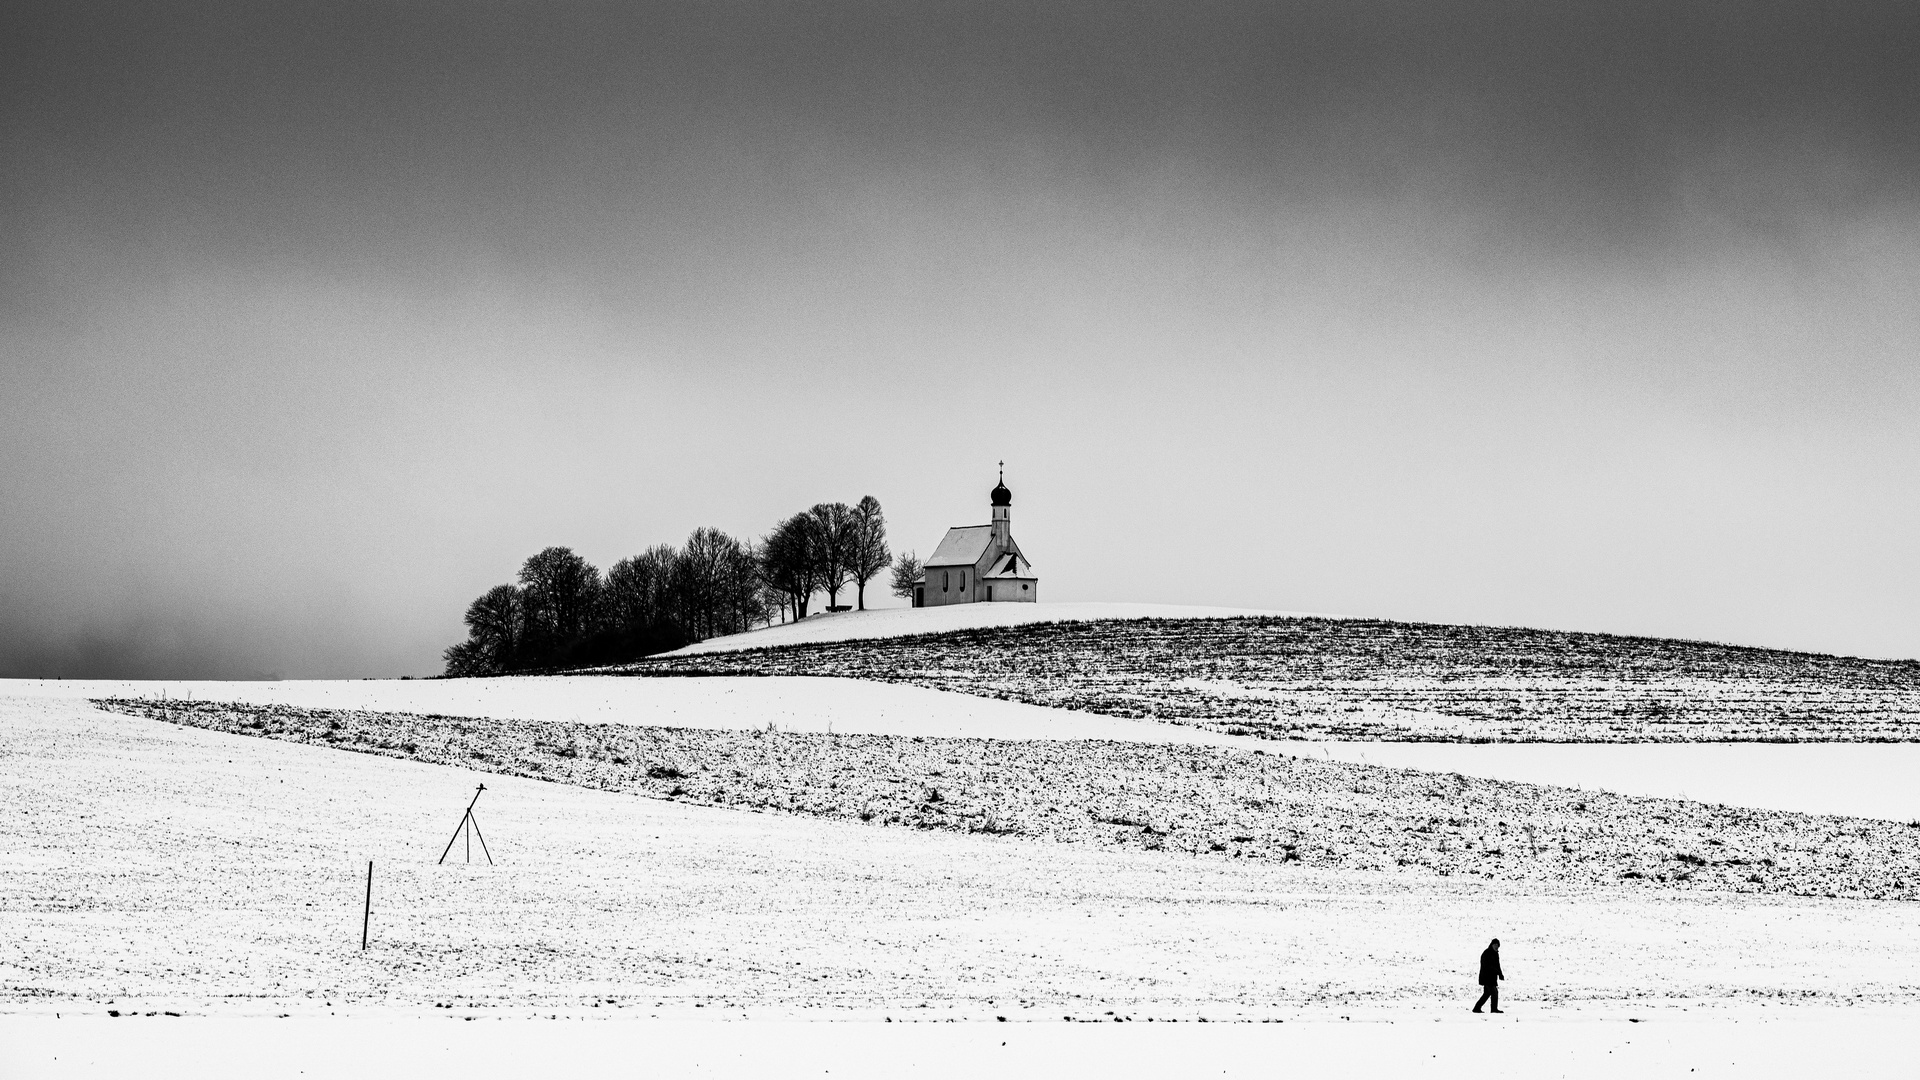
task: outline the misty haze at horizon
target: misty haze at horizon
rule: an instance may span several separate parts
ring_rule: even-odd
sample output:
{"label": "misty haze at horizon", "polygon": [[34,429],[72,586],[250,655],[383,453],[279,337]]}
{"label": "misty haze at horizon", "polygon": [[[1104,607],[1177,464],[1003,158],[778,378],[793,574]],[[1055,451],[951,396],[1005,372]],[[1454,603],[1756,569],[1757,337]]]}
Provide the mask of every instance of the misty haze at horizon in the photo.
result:
{"label": "misty haze at horizon", "polygon": [[600,567],[708,524],[749,539],[814,502],[879,497],[895,549],[929,553],[947,526],[983,522],[999,458],[1045,601],[1148,601],[1646,634],[1874,656],[1920,657],[1920,369],[1920,9],[1901,4],[1733,5],[1663,4],[1020,6],[323,5],[9,8],[0,23],[0,676],[328,677],[436,674],[468,602],[545,545],[569,545]]}

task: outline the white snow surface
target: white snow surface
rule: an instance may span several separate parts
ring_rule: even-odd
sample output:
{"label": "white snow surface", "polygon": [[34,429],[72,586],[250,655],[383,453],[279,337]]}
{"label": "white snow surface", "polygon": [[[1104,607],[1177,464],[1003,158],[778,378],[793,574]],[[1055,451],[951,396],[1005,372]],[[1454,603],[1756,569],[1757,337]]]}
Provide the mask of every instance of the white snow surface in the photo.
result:
{"label": "white snow surface", "polygon": [[1831,814],[1905,821],[1920,821],[1920,743],[1567,743],[1315,742],[1266,744],[1283,752],[1357,763],[1618,793],[1815,814]]}
{"label": "white snow surface", "polygon": [[[1920,937],[1911,904],[1622,888],[1584,889],[1408,874],[1384,874],[909,829],[699,806],[193,728],[100,711],[75,700],[0,698],[0,814],[11,840],[0,853],[0,914],[10,945],[0,956],[0,1012],[171,1010],[197,1015],[309,1015],[401,1008],[426,1013],[449,1000],[480,1016],[578,1015],[1025,1019],[1282,1019],[1374,1008],[1437,1018],[1465,1007],[1479,950],[1497,932],[1509,981],[1502,999],[1563,1019],[1816,1002],[1862,1008],[1912,1005]],[[488,786],[476,812],[496,865],[436,862],[478,781]],[[367,860],[375,862],[371,949],[358,950]]]}
{"label": "white snow surface", "polygon": [[721,1080],[830,1076],[834,1080],[960,1080],[1082,1077],[1133,1078],[1419,1077],[1423,1080],[1486,1080],[1490,1077],[1549,1077],[1561,1080],[1739,1080],[1912,1077],[1911,1037],[1920,1009],[1853,1009],[1786,1016],[1693,1014],[1571,1019],[1536,1015],[1433,1017],[1362,1009],[1297,1016],[1279,1024],[837,1023],[803,1021],[495,1019],[485,1023],[458,1023],[465,1016],[107,1018],[103,1015],[0,1017],[0,1075],[13,1080],[78,1080],[136,1076],[146,1080],[243,1080],[296,1075],[313,1080],[444,1077],[477,1080],[580,1076],[693,1076]]}
{"label": "white snow surface", "polygon": [[[1920,931],[1909,904],[1600,890],[1351,873],[896,829],[673,803],[191,728],[94,710],[76,699],[101,687],[60,684],[31,693],[0,685],[0,926],[0,1077],[515,1077],[583,1074],[876,1077],[1276,1075],[1698,1077],[1910,1076]],[[489,785],[477,813],[499,865],[433,864],[477,781]],[[1469,1016],[1474,955],[1493,932],[1504,939],[1506,1017]],[[371,948],[358,951],[366,858],[376,861]],[[1062,1017],[1185,1023],[1063,1024]]]}
{"label": "white snow surface", "polygon": [[1077,602],[1073,603],[978,603],[926,608],[894,608],[810,615],[807,619],[703,641],[663,655],[691,655],[785,645],[896,637],[1035,623],[1089,621],[1109,619],[1216,619],[1255,616],[1328,617],[1289,611],[1143,603]]}
{"label": "white snow surface", "polygon": [[542,676],[486,679],[204,682],[81,680],[0,680],[0,698],[172,697],[205,700],[510,719],[739,730],[774,726],[780,731],[996,739],[1089,739],[1239,747],[1490,778],[1807,813],[1844,814],[1900,820],[1920,820],[1920,793],[1910,779],[1920,768],[1920,744],[1487,744],[1340,742],[1288,743],[1221,734],[1176,724],[1112,717],[903,685],[834,678]]}
{"label": "white snow surface", "polygon": [[1088,739],[1252,747],[1268,745],[1257,739],[1220,734],[1191,727],[1050,708],[910,686],[840,678],[734,677],[533,676],[473,679],[226,682],[164,682],[96,680],[0,680],[0,698],[160,697],[492,718],[715,729],[776,728],[781,731],[997,739]]}

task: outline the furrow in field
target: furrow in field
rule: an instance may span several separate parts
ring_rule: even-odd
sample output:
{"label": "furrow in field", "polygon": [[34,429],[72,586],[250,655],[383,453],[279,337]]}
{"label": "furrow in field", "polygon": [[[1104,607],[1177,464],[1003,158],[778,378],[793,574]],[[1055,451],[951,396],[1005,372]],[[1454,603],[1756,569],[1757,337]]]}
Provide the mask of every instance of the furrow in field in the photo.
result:
{"label": "furrow in field", "polygon": [[1582,885],[1903,900],[1919,897],[1920,828],[1884,821],[1733,808],[1308,759],[1235,748],[1083,740],[1042,742],[671,728],[468,718],[224,703],[117,699],[99,702],[104,708],[173,723],[710,805],[863,821],[873,825],[990,834],[1211,858],[1274,860],[1316,867]]}

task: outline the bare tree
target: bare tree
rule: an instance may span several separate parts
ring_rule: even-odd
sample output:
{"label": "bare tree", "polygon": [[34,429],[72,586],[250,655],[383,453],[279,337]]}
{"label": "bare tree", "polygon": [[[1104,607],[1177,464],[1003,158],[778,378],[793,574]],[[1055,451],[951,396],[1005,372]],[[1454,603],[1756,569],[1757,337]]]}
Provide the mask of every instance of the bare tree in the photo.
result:
{"label": "bare tree", "polygon": [[761,600],[759,560],[752,548],[720,530],[704,526],[694,531],[673,561],[669,576],[674,617],[688,638],[695,641],[743,631],[765,616],[766,607]]}
{"label": "bare tree", "polygon": [[891,556],[886,543],[886,523],[880,504],[872,495],[866,495],[853,508],[853,536],[848,567],[851,576],[857,584],[858,592],[857,608],[864,611],[864,589],[867,582],[890,564]]}
{"label": "bare tree", "polygon": [[640,634],[669,621],[667,590],[670,584],[671,569],[677,553],[672,545],[662,544],[650,548],[641,554],[620,560],[605,575],[603,613],[609,628],[617,633],[630,636]]}
{"label": "bare tree", "polygon": [[693,640],[702,640],[715,634],[714,625],[725,546],[731,539],[717,529],[701,526],[690,535],[674,565],[672,578],[677,610],[682,626]]}
{"label": "bare tree", "polygon": [[525,608],[521,591],[513,585],[501,585],[493,588],[470,604],[464,619],[469,632],[469,639],[446,650],[447,675],[456,677],[491,675],[510,670],[521,660],[525,630]]}
{"label": "bare tree", "polygon": [[444,676],[450,678],[484,677],[499,674],[498,670],[478,642],[467,640],[449,647],[442,653],[445,664]]}
{"label": "bare tree", "polygon": [[524,562],[515,585],[500,585],[472,603],[466,614],[469,638],[444,652],[449,675],[478,675],[561,666],[618,662],[718,635],[741,632],[771,620],[776,610],[791,610],[796,620],[805,618],[814,593],[825,590],[833,607],[849,579],[858,583],[860,608],[864,609],[864,585],[889,565],[884,516],[877,498],[865,496],[856,507],[824,502],[782,521],[758,548],[712,528],[695,529],[682,549],[663,544],[616,563],[605,576],[568,547],[548,547]]}
{"label": "bare tree", "polygon": [[900,555],[893,565],[891,583],[893,595],[909,600],[913,599],[917,579],[923,571],[923,565],[914,552],[910,551]]}
{"label": "bare tree", "polygon": [[659,544],[633,557],[622,559],[607,571],[602,589],[598,630],[589,652],[595,662],[619,662],[678,647],[693,640],[681,624],[672,574],[680,553],[671,544]]}
{"label": "bare tree", "polygon": [[766,621],[770,623],[776,616],[783,622],[788,621],[792,597],[772,579],[768,573],[764,546],[755,553],[759,563],[761,597],[760,604]]}
{"label": "bare tree", "polygon": [[749,543],[735,542],[727,552],[724,568],[724,606],[728,632],[744,632],[755,625],[771,622],[774,605],[770,600],[771,595],[764,587],[761,575],[761,554]]}
{"label": "bare tree", "polygon": [[802,512],[778,524],[760,547],[763,579],[785,597],[797,620],[805,618],[812,595],[820,587],[817,527],[812,515]]}
{"label": "bare tree", "polygon": [[855,514],[845,503],[820,503],[807,512],[813,526],[815,570],[818,587],[828,592],[830,609],[838,606],[837,595],[851,575],[852,554],[855,546]]}
{"label": "bare tree", "polygon": [[569,548],[549,547],[528,559],[519,572],[526,630],[524,641],[536,666],[563,660],[567,652],[585,639],[593,624],[600,599],[601,583],[598,571]]}
{"label": "bare tree", "polygon": [[[473,602],[466,615],[470,638],[445,651],[448,675],[488,675],[514,670],[625,661],[720,634],[743,631],[768,618],[771,607],[762,583],[762,560],[753,548],[714,528],[700,528],[690,536],[684,549],[662,544],[616,563],[604,577],[571,549],[551,546],[525,561],[519,573],[519,586],[501,585]],[[803,544],[803,568],[811,571],[812,548]],[[812,526],[804,514],[793,520]]]}

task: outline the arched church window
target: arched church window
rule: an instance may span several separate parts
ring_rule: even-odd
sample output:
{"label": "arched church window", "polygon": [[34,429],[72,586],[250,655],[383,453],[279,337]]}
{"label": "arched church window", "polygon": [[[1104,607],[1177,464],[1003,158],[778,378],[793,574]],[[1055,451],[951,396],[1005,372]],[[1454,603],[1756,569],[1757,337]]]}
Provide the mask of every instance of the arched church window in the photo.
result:
{"label": "arched church window", "polygon": [[950,572],[943,570],[942,579],[942,586],[943,592],[950,591]]}

